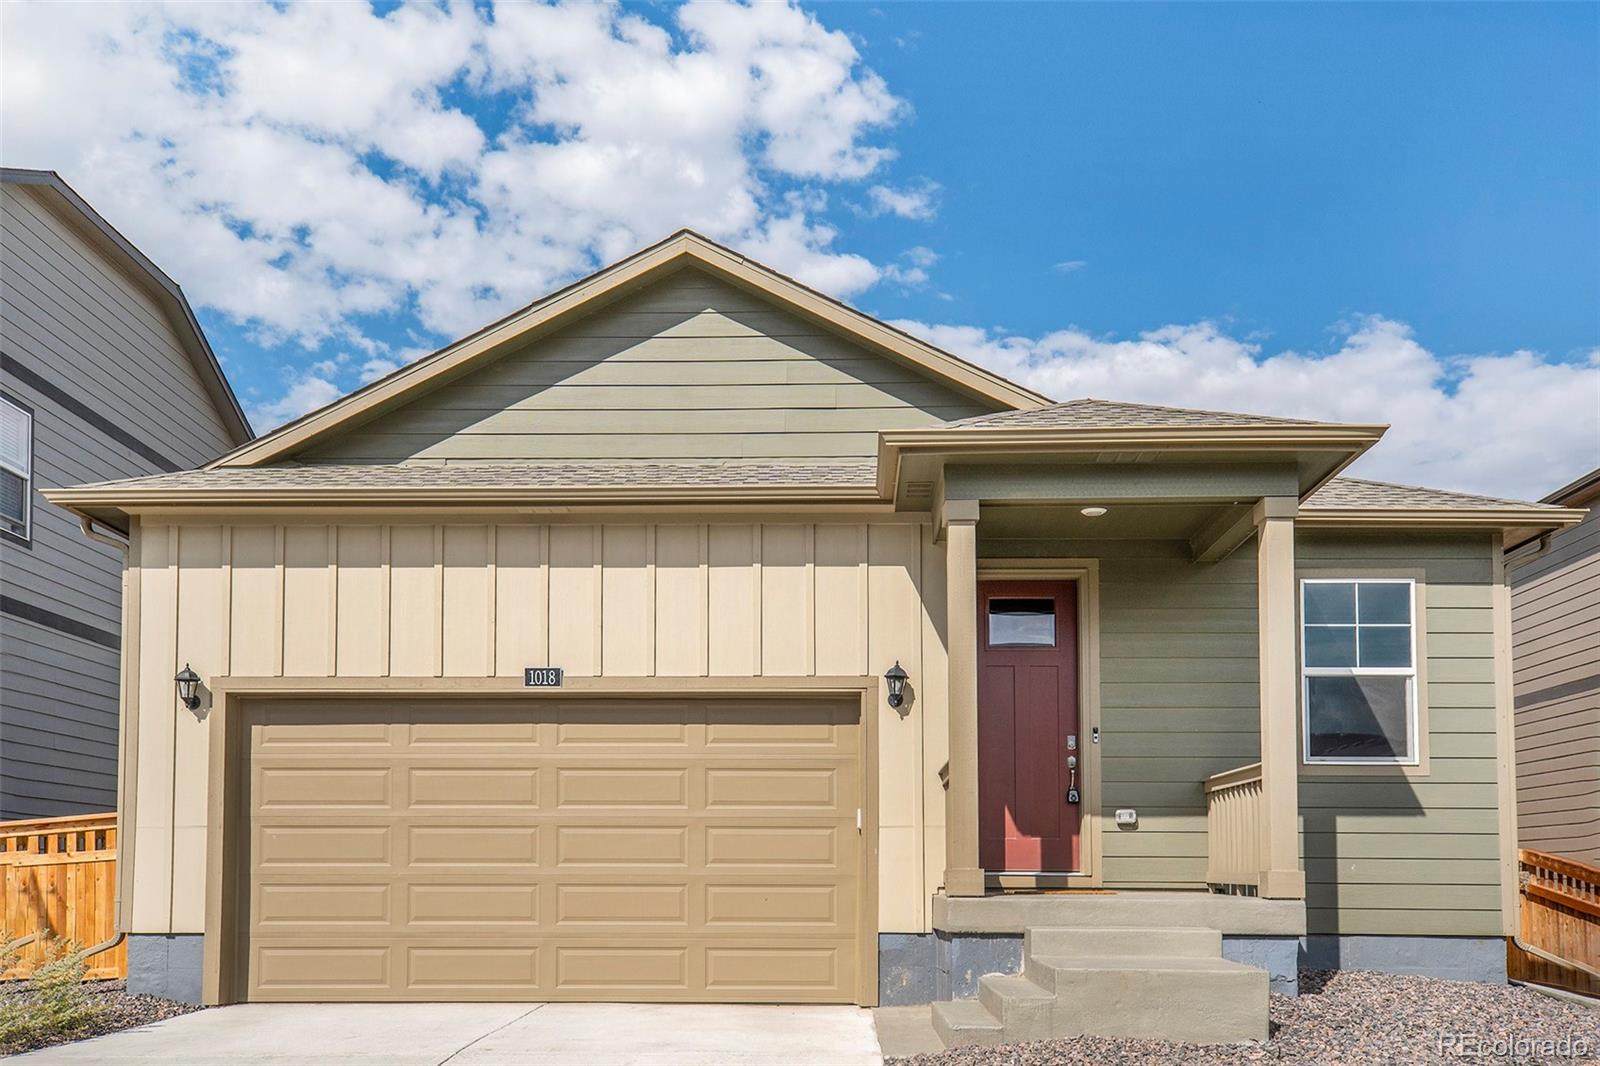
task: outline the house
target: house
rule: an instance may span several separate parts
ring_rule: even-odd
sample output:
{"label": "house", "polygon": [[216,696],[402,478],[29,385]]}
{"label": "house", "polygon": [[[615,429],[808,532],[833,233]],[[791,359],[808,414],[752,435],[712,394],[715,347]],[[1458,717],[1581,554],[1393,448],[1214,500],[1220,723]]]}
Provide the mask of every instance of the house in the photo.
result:
{"label": "house", "polygon": [[75,516],[43,502],[41,488],[189,469],[251,439],[251,429],[179,287],[51,171],[0,169],[0,647],[0,820],[111,810],[117,806],[119,677],[123,563],[120,539],[99,530],[86,539]]}
{"label": "house", "polygon": [[138,743],[123,789],[131,985],[207,1001],[448,999],[940,1002],[939,1024],[952,1042],[1015,1036],[1051,997],[1106,1004],[1095,1024],[1226,1039],[1265,1034],[1268,979],[1292,991],[1299,960],[1503,980],[1515,885],[1508,602],[1499,545],[1578,522],[1578,511],[1340,477],[1385,428],[1080,400],[1058,404],[932,347],[692,233],[682,232],[196,470],[52,491],[51,500],[130,536],[127,728]]}
{"label": "house", "polygon": [[1546,503],[1589,510],[1582,524],[1554,532],[1508,552],[1507,563],[1511,584],[1519,836],[1522,846],[1600,866],[1600,507],[1600,469],[1595,469],[1545,498]]}

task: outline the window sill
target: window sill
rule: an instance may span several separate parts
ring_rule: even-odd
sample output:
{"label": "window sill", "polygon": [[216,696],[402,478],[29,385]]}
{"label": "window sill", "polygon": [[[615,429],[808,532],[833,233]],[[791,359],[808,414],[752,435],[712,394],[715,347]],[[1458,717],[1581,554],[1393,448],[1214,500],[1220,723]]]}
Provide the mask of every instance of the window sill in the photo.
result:
{"label": "window sill", "polygon": [[1309,763],[1302,760],[1300,767],[1300,778],[1350,778],[1369,779],[1374,778],[1411,779],[1428,778],[1430,774],[1427,756],[1423,756],[1417,764],[1381,763],[1343,764],[1329,763]]}

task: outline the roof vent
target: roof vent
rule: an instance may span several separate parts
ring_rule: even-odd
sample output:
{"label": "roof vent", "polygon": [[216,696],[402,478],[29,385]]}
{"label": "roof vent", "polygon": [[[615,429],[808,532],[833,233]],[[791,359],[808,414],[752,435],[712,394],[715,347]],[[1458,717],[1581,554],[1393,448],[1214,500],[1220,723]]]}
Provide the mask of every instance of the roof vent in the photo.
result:
{"label": "roof vent", "polygon": [[908,501],[917,501],[931,499],[934,486],[933,481],[907,481],[902,497]]}

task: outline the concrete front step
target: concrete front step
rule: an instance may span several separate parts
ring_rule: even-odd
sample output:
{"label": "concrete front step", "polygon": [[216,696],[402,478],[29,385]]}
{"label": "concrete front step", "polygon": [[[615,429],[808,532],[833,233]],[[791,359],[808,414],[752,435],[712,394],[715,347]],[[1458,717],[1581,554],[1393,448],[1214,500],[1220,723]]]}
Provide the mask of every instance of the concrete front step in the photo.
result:
{"label": "concrete front step", "polygon": [[1060,957],[1069,956],[1142,956],[1217,958],[1221,957],[1222,937],[1220,930],[1199,927],[1183,928],[1095,927],[1086,928],[1029,927],[1025,933],[1025,953]]}
{"label": "concrete front step", "polygon": [[1053,993],[1040,987],[1024,975],[989,974],[980,978],[978,1000],[1003,1026],[1005,1043],[1047,1039],[1054,1035],[1054,1015],[1058,999]]}
{"label": "concrete front step", "polygon": [[1025,956],[1025,973],[1031,982],[1056,995],[1051,1025],[1056,1036],[1090,1033],[1101,1036],[1144,1038],[1204,1044],[1267,1040],[1269,975],[1264,970],[1217,958],[1142,956]]}
{"label": "concrete front step", "polygon": [[978,999],[933,1004],[932,1026],[948,1047],[1014,1043],[1087,1034],[1207,1044],[1266,1040],[1268,1033],[1268,972],[1221,958],[1221,932],[1205,927],[1160,928],[1095,925],[1081,928],[1042,926],[1025,929],[1022,974],[988,974],[980,978]]}
{"label": "concrete front step", "polygon": [[978,1000],[956,1000],[932,1003],[932,1018],[934,1029],[947,1047],[988,1046],[1005,1042],[1003,1024]]}

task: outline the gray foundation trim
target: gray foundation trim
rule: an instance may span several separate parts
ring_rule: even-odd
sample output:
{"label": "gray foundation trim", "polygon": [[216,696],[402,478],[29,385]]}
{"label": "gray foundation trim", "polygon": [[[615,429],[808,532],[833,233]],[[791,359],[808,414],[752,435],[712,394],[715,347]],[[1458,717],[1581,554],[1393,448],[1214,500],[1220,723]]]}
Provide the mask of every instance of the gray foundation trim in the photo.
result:
{"label": "gray foundation trim", "polygon": [[130,934],[127,939],[127,988],[130,993],[145,994],[184,1003],[199,1004],[202,1000],[202,980],[203,934]]}
{"label": "gray foundation trim", "polygon": [[1501,984],[1507,981],[1505,939],[1493,937],[1408,937],[1404,936],[1312,935],[1302,941],[1301,966],[1311,969],[1336,969],[1367,970]]}
{"label": "gray foundation trim", "polygon": [[1273,937],[1225,936],[1222,940],[1222,957],[1226,959],[1266,970],[1270,976],[1270,992],[1290,996],[1298,996],[1301,940],[1293,936]]}
{"label": "gray foundation trim", "polygon": [[979,977],[991,973],[1015,974],[1022,970],[1023,936],[1010,934],[958,934],[941,931],[936,934],[936,996],[938,1000],[969,999],[977,997]]}
{"label": "gray foundation trim", "polygon": [[879,933],[879,1006],[899,1006],[925,1004],[935,1000],[937,984],[937,954],[934,934]]}

